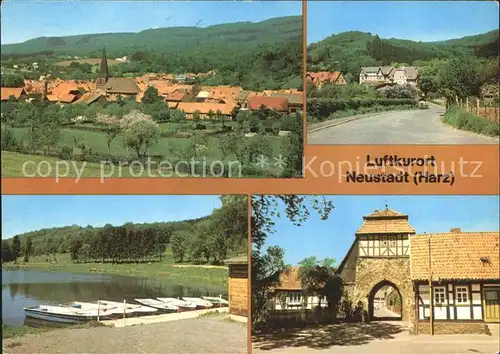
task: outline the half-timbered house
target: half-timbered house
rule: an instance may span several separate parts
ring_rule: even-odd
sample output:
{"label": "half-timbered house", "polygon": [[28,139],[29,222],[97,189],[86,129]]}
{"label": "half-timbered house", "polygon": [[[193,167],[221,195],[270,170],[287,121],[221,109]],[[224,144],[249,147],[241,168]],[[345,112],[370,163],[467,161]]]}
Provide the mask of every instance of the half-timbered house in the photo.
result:
{"label": "half-timbered house", "polygon": [[448,233],[442,233],[417,235],[411,239],[411,275],[415,290],[418,321],[428,323],[431,319],[437,323],[450,324],[472,322],[500,322],[500,263],[499,232],[463,232],[459,229],[453,229]]}

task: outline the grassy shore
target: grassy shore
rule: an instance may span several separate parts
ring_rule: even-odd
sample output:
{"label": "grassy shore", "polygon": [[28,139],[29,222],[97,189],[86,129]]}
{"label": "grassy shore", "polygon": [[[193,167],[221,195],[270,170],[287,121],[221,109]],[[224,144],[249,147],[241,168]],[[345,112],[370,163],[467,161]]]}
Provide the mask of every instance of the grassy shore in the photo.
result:
{"label": "grassy shore", "polygon": [[2,264],[2,268],[8,270],[20,269],[27,270],[34,270],[50,272],[62,272],[84,274],[103,274],[144,277],[174,284],[190,286],[202,286],[208,289],[218,290],[227,288],[228,280],[228,274],[227,267],[223,266],[217,267],[200,265],[200,266],[191,265],[187,266],[180,264],[174,263],[170,252],[168,249],[162,262],[140,263],[125,263],[121,264],[103,263],[74,263],[70,261],[69,254],[62,254],[56,255],[56,263],[52,257],[48,260],[49,256],[43,256],[31,257],[29,263],[21,264],[21,257],[17,263],[9,262]]}

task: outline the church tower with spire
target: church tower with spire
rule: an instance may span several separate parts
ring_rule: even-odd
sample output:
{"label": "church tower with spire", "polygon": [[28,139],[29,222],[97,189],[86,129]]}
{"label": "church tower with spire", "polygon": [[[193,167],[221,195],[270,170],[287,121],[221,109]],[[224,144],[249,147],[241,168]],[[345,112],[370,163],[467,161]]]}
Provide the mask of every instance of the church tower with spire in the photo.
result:
{"label": "church tower with spire", "polygon": [[101,60],[99,72],[99,75],[96,81],[96,89],[104,89],[109,76],[108,66],[106,54],[105,47],[103,47],[102,57]]}

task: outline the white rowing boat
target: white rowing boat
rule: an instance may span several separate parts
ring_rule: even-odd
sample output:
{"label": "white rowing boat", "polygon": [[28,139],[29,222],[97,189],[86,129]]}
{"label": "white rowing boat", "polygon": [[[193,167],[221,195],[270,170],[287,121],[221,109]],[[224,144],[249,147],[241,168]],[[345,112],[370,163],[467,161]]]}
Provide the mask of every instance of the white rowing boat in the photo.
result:
{"label": "white rowing boat", "polygon": [[210,302],[215,306],[223,307],[224,306],[229,306],[229,302],[221,297],[213,297],[203,296],[203,299]]}
{"label": "white rowing boat", "polygon": [[67,306],[76,309],[80,309],[84,311],[94,311],[99,312],[100,315],[104,315],[108,314],[113,315],[123,315],[123,313],[130,315],[134,313],[134,308],[126,307],[124,312],[123,303],[120,307],[115,304],[111,305],[109,304],[105,304],[101,302],[86,302],[74,301]]}
{"label": "white rowing boat", "polygon": [[183,297],[183,300],[194,304],[198,307],[196,308],[209,308],[213,307],[213,304],[209,301],[205,300],[201,298],[191,297]]}
{"label": "white rowing boat", "polygon": [[169,312],[177,312],[180,308],[171,303],[159,301],[159,300],[144,298],[146,299],[133,299],[137,302],[144,305],[161,310]]}
{"label": "white rowing boat", "polygon": [[100,304],[102,305],[109,306],[115,306],[123,311],[124,305],[126,306],[126,309],[132,309],[134,313],[139,314],[141,314],[154,313],[158,311],[158,309],[147,306],[128,303],[125,304],[121,302],[110,301],[106,300],[100,300]]}
{"label": "white rowing boat", "polygon": [[156,299],[158,300],[166,303],[170,303],[173,305],[178,307],[180,312],[192,310],[196,309],[196,304],[191,303],[177,298],[169,297],[160,297]]}
{"label": "white rowing boat", "polygon": [[[38,319],[52,322],[73,324],[76,323],[86,322],[97,319],[99,313],[95,310],[86,310],[74,308],[67,306],[38,305],[40,306],[35,306],[25,307],[24,310],[26,317]],[[109,314],[102,314],[103,319],[111,318],[112,314],[108,313]]]}

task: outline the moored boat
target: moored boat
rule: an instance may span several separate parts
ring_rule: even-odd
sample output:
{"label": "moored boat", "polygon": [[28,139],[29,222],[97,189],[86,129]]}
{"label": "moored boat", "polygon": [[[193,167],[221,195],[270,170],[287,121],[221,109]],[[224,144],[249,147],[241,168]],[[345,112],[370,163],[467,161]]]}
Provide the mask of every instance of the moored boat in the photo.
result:
{"label": "moored boat", "polygon": [[171,303],[159,301],[159,300],[144,298],[146,299],[134,299],[135,301],[139,303],[162,311],[169,312],[178,312],[179,308],[179,307]]}
{"label": "moored boat", "polygon": [[213,307],[213,304],[209,301],[205,300],[201,298],[191,297],[183,297],[183,300],[195,304],[197,308],[201,309],[205,309]]}
{"label": "moored boat", "polygon": [[203,299],[212,303],[214,306],[219,307],[224,307],[229,306],[229,302],[221,297],[213,297],[203,296]]}
{"label": "moored boat", "polygon": [[100,313],[110,314],[116,317],[122,317],[125,312],[126,317],[127,316],[145,315],[152,314],[156,313],[158,310],[154,308],[141,305],[126,303],[117,302],[104,300],[99,300],[101,301],[88,302],[73,301],[70,306],[80,308],[84,310],[99,310]]}
{"label": "moored boat", "polygon": [[[39,306],[24,307],[25,316],[31,318],[38,319],[46,321],[71,324],[86,322],[96,320],[98,315],[97,311],[91,310],[85,310],[72,308],[68,306],[37,305]],[[102,314],[102,319],[110,318],[111,316]]]}
{"label": "moored boat", "polygon": [[[96,302],[87,302],[75,301],[66,306],[76,309],[80,309],[84,311],[96,311],[100,316],[104,316],[108,315],[114,317],[118,317],[123,316],[124,310],[122,303],[120,307],[115,304],[104,304],[98,301]],[[130,316],[134,314],[134,309],[129,307],[125,308],[125,314]],[[64,304],[59,306],[65,306]]]}
{"label": "moored boat", "polygon": [[180,312],[188,311],[196,309],[196,304],[191,303],[177,298],[169,297],[163,298],[165,297],[160,297],[156,299],[158,300],[166,303],[170,303],[173,305],[178,307]]}
{"label": "moored boat", "polygon": [[110,306],[114,306],[118,309],[121,309],[122,313],[125,305],[125,310],[131,310],[131,312],[135,315],[144,315],[157,313],[158,309],[147,306],[129,303],[123,304],[125,303],[112,301],[105,300],[101,300],[99,301],[101,305]]}

